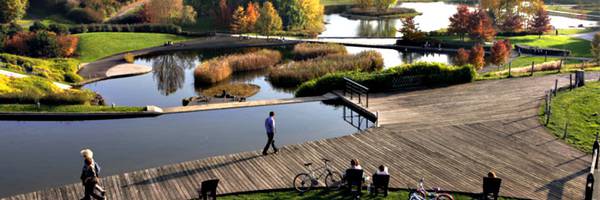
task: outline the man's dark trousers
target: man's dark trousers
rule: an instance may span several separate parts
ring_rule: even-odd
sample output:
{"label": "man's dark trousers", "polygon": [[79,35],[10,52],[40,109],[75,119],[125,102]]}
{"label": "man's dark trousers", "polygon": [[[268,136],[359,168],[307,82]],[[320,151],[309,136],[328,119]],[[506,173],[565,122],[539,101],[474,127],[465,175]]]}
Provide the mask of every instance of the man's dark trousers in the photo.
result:
{"label": "man's dark trousers", "polygon": [[273,149],[276,153],[278,150],[275,145],[274,138],[274,133],[272,132],[267,132],[268,139],[267,143],[264,148],[263,150],[263,154],[267,154],[267,152],[269,148],[269,146],[272,146]]}

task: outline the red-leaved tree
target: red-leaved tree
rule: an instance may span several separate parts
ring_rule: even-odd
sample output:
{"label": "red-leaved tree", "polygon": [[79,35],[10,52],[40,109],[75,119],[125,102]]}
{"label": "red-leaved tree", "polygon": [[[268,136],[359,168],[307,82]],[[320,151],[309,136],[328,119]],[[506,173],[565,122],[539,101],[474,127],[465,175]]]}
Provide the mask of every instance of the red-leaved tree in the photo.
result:
{"label": "red-leaved tree", "polygon": [[494,43],[491,49],[491,63],[497,66],[502,66],[500,65],[506,64],[509,58],[509,49],[508,51],[507,46],[504,42],[504,40],[499,40]]}
{"label": "red-leaved tree", "polygon": [[455,58],[455,65],[459,66],[463,66],[464,65],[469,64],[469,56],[470,52],[469,51],[464,49],[465,48],[460,48],[459,50],[458,48],[457,54]]}
{"label": "red-leaved tree", "polygon": [[469,57],[469,63],[473,65],[477,70],[481,70],[485,64],[485,57],[484,59],[485,52],[482,45],[478,43],[471,49]]}
{"label": "red-leaved tree", "polygon": [[473,39],[474,39],[482,41],[490,41],[495,37],[496,33],[496,32],[493,26],[492,27],[492,22],[485,11],[481,9],[476,10],[478,11],[473,12],[469,21],[469,36]]}
{"label": "red-leaved tree", "polygon": [[550,23],[550,19],[546,10],[542,7],[541,7],[536,10],[536,11],[530,23],[530,28],[529,26],[530,31],[531,31],[538,34],[540,39],[543,33],[550,30],[551,28]]}
{"label": "red-leaved tree", "polygon": [[505,32],[519,32],[523,30],[523,21],[522,17],[515,13],[509,13],[507,15],[499,26],[500,30],[504,31]]}
{"label": "red-leaved tree", "polygon": [[463,41],[464,41],[464,37],[469,31],[469,19],[471,16],[468,6],[462,4],[457,7],[457,13],[456,13],[449,18],[450,22],[450,24],[448,28],[448,32],[458,34]]}

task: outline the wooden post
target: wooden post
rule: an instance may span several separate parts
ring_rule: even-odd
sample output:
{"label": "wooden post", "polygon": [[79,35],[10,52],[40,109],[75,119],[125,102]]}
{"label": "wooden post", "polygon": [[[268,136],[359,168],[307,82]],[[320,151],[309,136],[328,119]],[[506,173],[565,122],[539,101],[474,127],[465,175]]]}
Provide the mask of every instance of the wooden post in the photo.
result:
{"label": "wooden post", "polygon": [[512,62],[513,61],[509,62],[508,77],[508,78],[512,77],[511,72],[511,68]]}
{"label": "wooden post", "polygon": [[558,73],[560,73],[562,68],[563,63],[563,59],[560,59],[559,68],[558,69]]}
{"label": "wooden post", "polygon": [[534,72],[534,61],[532,61],[531,69],[530,74],[530,76],[533,76]]}
{"label": "wooden post", "polygon": [[572,90],[573,88],[572,77],[573,79],[572,74],[573,73],[569,74],[569,89]]}
{"label": "wooden post", "polygon": [[554,92],[553,90],[553,94],[556,98],[557,93],[557,89],[558,79],[555,80]]}
{"label": "wooden post", "polygon": [[584,79],[585,72],[582,70],[577,70],[575,76],[575,84],[576,82],[575,86],[576,88],[581,87],[585,85],[585,77]]}

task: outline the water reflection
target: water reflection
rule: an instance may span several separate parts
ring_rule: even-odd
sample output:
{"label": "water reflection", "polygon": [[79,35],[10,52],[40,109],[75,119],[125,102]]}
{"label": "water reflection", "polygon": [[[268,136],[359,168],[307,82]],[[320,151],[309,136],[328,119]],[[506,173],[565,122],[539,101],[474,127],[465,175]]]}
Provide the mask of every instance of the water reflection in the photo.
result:
{"label": "water reflection", "polygon": [[174,53],[172,54],[165,54],[146,59],[146,61],[151,61],[153,70],[153,77],[157,85],[158,91],[163,95],[168,96],[173,93],[182,88],[185,82],[185,74],[186,70],[194,67],[197,60],[201,60],[201,54],[183,53]]}
{"label": "water reflection", "polygon": [[363,37],[395,37],[397,32],[396,26],[397,20],[398,19],[386,19],[384,20],[361,20],[357,29],[358,35],[358,36]]}

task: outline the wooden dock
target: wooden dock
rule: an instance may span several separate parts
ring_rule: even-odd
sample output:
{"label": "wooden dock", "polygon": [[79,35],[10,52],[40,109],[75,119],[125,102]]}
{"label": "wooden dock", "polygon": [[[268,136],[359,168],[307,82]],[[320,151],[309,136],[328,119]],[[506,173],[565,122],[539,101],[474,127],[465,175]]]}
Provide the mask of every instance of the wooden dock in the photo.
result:
{"label": "wooden dock", "polygon": [[[559,84],[568,83],[568,79],[561,75],[503,80],[484,81],[450,87],[402,93],[374,94],[369,103],[369,110],[378,112],[381,127],[346,136],[309,142],[282,147],[280,154],[263,156],[257,151],[218,156],[105,177],[100,181],[108,191],[108,199],[189,199],[197,196],[196,189],[203,180],[217,178],[221,180],[218,190],[222,194],[227,193],[292,187],[292,178],[304,169],[303,162],[320,163],[321,158],[333,159],[333,166],[340,171],[348,167],[350,158],[358,158],[367,172],[373,172],[379,164],[387,165],[392,176],[391,187],[414,188],[420,178],[424,178],[427,186],[438,186],[446,190],[477,193],[481,191],[482,177],[491,170],[504,180],[500,195],[536,199],[582,199],[587,171],[592,157],[569,146],[547,132],[539,122],[537,114],[543,92],[553,86],[555,79],[559,78]],[[2,200],[77,199],[83,195],[82,186],[78,183],[3,198]]]}

